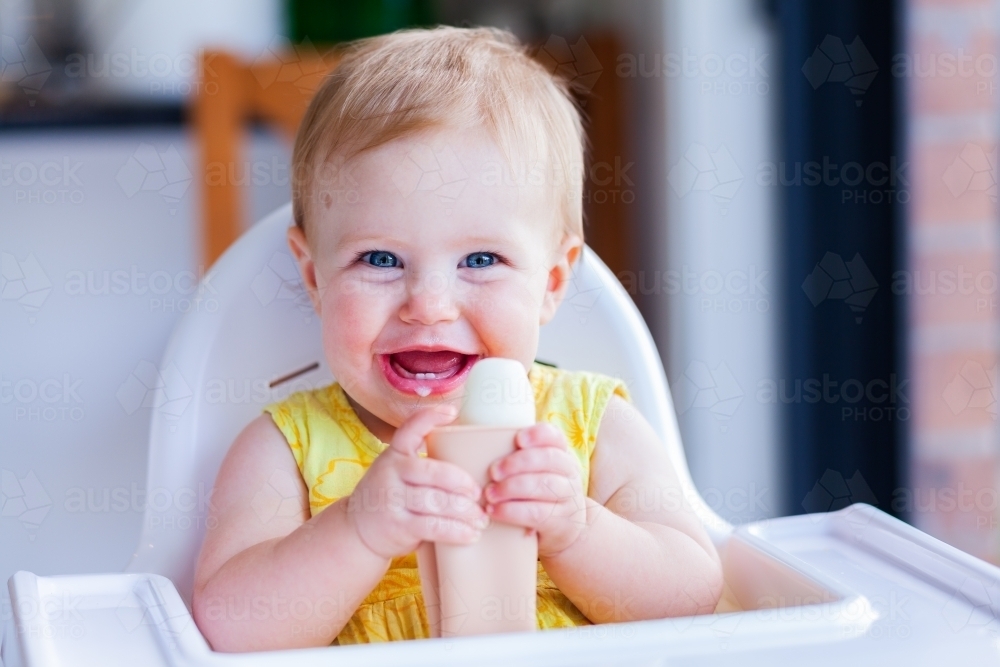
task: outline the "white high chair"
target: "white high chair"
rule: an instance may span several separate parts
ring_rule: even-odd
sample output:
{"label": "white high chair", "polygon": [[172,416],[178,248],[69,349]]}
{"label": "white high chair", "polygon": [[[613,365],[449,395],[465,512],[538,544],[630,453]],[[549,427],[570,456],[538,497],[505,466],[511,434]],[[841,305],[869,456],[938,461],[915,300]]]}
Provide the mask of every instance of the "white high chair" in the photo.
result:
{"label": "white high chair", "polygon": [[[835,513],[782,518],[733,528],[704,503],[689,475],[661,362],[641,317],[616,279],[592,252],[585,251],[566,300],[553,322],[543,328],[538,358],[565,368],[594,370],[626,379],[635,404],[666,445],[690,503],[723,555],[726,589],[716,614],[530,633],[233,655],[212,653],[189,613],[194,564],[204,532],[209,492],[224,454],[238,432],[268,404],[294,391],[332,382],[322,354],[319,327],[284,239],[292,211],[286,205],[251,229],[221,257],[210,273],[217,309],[189,311],[175,330],[159,368],[150,439],[147,506],[140,543],[126,573],[40,577],[20,571],[9,580],[13,617],[4,624],[0,653],[5,665],[308,665],[518,664],[522,665],[663,663],[773,664],[777,659],[813,665],[876,662],[923,664],[1000,662],[1000,570],[944,544],[874,508],[859,503]],[[281,510],[281,481],[259,490],[253,505],[263,521]]]}

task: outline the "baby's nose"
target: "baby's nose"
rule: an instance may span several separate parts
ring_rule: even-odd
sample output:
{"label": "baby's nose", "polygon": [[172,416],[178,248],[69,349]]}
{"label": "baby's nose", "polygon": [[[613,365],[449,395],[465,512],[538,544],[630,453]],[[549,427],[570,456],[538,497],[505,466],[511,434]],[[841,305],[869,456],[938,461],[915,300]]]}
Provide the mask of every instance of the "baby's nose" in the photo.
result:
{"label": "baby's nose", "polygon": [[425,272],[413,278],[408,286],[407,298],[401,310],[400,316],[404,321],[425,324],[431,324],[443,321],[451,321],[457,319],[459,315],[459,309],[455,296],[452,281],[444,272]]}

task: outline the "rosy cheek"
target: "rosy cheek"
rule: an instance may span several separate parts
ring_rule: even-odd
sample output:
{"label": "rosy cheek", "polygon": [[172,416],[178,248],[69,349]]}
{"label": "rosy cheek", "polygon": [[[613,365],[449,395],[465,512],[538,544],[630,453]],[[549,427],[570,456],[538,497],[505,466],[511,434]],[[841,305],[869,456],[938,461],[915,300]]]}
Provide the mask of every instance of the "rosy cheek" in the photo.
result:
{"label": "rosy cheek", "polygon": [[490,353],[511,358],[529,358],[533,353],[532,347],[535,340],[538,323],[538,299],[527,285],[514,281],[484,285],[472,293],[466,303],[466,313],[482,342]]}
{"label": "rosy cheek", "polygon": [[366,331],[374,326],[378,313],[382,310],[378,301],[374,299],[357,296],[343,298],[338,308],[341,318],[341,322],[346,334],[352,338],[363,337]]}
{"label": "rosy cheek", "polygon": [[366,362],[358,357],[370,350],[370,344],[377,333],[369,331],[375,324],[375,318],[371,316],[373,303],[361,294],[354,294],[342,289],[338,294],[328,292],[324,301],[322,326],[328,358],[336,358],[336,364],[342,368],[363,366]]}

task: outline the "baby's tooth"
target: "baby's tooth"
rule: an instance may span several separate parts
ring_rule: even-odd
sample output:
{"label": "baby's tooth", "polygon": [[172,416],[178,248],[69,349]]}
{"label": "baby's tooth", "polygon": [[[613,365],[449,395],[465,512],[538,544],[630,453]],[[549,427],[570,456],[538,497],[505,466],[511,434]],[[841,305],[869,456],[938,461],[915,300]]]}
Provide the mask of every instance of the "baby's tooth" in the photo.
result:
{"label": "baby's tooth", "polygon": [[418,386],[415,390],[418,395],[422,397],[428,396],[430,392],[430,388],[423,386]]}

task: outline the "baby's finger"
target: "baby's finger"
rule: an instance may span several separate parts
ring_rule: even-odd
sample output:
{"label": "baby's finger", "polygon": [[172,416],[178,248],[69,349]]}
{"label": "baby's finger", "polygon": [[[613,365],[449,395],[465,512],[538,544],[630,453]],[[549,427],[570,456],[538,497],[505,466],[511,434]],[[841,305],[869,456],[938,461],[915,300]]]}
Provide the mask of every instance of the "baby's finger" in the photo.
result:
{"label": "baby's finger", "polygon": [[547,473],[528,473],[510,476],[499,482],[487,485],[484,492],[485,501],[491,504],[513,500],[561,501],[572,498],[576,494],[576,489],[570,479],[564,476]]}
{"label": "baby's finger", "polygon": [[409,418],[396,430],[390,445],[393,449],[407,455],[416,456],[419,449],[425,437],[433,428],[443,425],[452,421],[457,413],[455,406],[445,403],[421,410],[415,413]]}
{"label": "baby's finger", "polygon": [[564,475],[571,478],[580,476],[579,465],[574,456],[567,451],[551,447],[536,447],[527,449],[520,449],[494,462],[489,469],[489,475],[492,480],[499,481],[510,475],[537,472],[547,472]]}
{"label": "baby's finger", "polygon": [[452,544],[469,544],[478,540],[482,534],[482,530],[465,521],[448,517],[442,517],[431,515],[415,515],[416,537],[422,541],[451,543]]}
{"label": "baby's finger", "polygon": [[404,462],[400,469],[400,475],[403,481],[409,485],[435,487],[447,492],[461,494],[473,499],[478,499],[481,494],[481,490],[470,475],[457,465],[447,462],[426,458],[417,458],[413,457]]}
{"label": "baby's finger", "polygon": [[568,450],[568,443],[563,432],[551,424],[546,422],[541,422],[517,432],[516,439],[516,443],[519,448],[546,447],[553,447],[565,450]]}
{"label": "baby's finger", "polygon": [[513,500],[494,505],[487,505],[487,511],[492,521],[521,526],[539,531],[555,514],[557,503],[543,501]]}
{"label": "baby's finger", "polygon": [[405,507],[411,513],[457,519],[482,527],[488,524],[488,518],[484,511],[477,502],[465,496],[446,492],[436,488],[421,486],[409,486],[406,491],[405,498]]}

